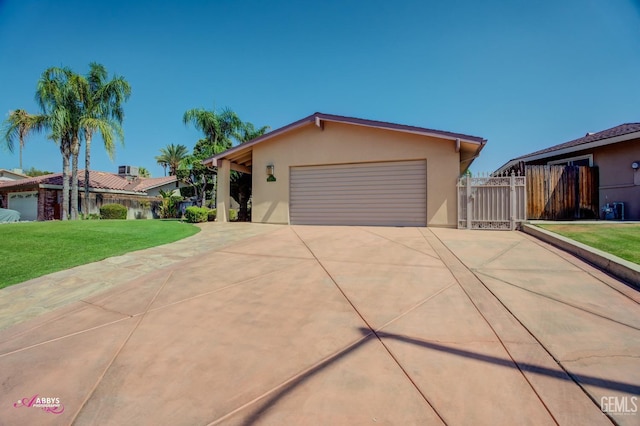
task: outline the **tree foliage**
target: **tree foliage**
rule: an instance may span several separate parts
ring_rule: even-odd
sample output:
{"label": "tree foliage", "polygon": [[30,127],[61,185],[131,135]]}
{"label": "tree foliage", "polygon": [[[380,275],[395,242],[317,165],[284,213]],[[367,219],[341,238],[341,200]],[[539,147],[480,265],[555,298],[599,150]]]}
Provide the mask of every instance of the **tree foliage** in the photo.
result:
{"label": "tree foliage", "polygon": [[36,169],[35,167],[31,167],[31,168],[24,171],[24,174],[31,177],[34,177],[46,175],[53,173],[53,172],[42,170]]}
{"label": "tree foliage", "polygon": [[88,214],[89,204],[90,162],[92,137],[97,131],[102,136],[104,147],[112,160],[115,152],[114,137],[124,143],[124,134],[121,126],[124,119],[123,103],[128,99],[131,93],[131,88],[129,84],[123,77],[115,76],[107,81],[108,73],[103,65],[96,63],[90,63],[90,69],[86,77],[81,79],[82,91],[83,112],[80,125],[85,144],[85,155],[84,198],[83,211]]}
{"label": "tree foliage", "polygon": [[219,113],[214,110],[209,111],[202,108],[197,108],[186,111],[183,116],[183,122],[186,126],[190,123],[204,134],[208,146],[212,149],[212,154],[216,154],[232,147],[233,143],[233,139],[237,139],[238,134],[243,124],[235,112],[227,108],[224,109]]}
{"label": "tree foliage", "polygon": [[176,145],[174,144],[170,144],[165,147],[160,149],[161,154],[155,157],[157,163],[164,167],[169,167],[169,175],[171,176],[175,175],[181,163],[188,155],[188,148],[181,144]]}
{"label": "tree foliage", "polygon": [[[200,206],[205,206],[208,193],[214,189],[216,170],[205,167],[202,161],[230,148],[236,143],[244,143],[262,135],[268,130],[268,126],[257,128],[250,122],[243,122],[236,113],[227,108],[219,111],[197,108],[186,111],[182,118],[185,125],[191,124],[203,133],[204,138],[199,140],[194,147],[192,154],[184,159],[178,171],[178,176],[180,180],[190,185]],[[248,218],[247,207],[251,194],[251,176],[233,171],[232,170],[230,194],[240,205],[240,211],[241,221]]]}
{"label": "tree foliage", "polygon": [[33,115],[22,109],[18,109],[9,112],[8,116],[3,125],[3,136],[4,146],[11,152],[13,152],[15,142],[17,141],[19,146],[19,167],[23,170],[23,151],[26,139],[29,133],[33,131],[39,131],[43,129],[45,124],[45,119],[43,116]]}
{"label": "tree foliage", "polygon": [[[18,139],[22,150],[24,139],[30,131],[48,130],[48,137],[58,145],[63,159],[62,175],[63,181],[62,219],[67,220],[70,215],[72,219],[78,218],[78,159],[81,143],[84,139],[86,146],[85,200],[88,200],[88,184],[90,164],[90,145],[93,134],[97,132],[101,134],[108,153],[112,157],[114,135],[123,141],[121,125],[123,117],[122,103],[129,97],[130,89],[128,84],[122,77],[115,77],[110,81],[106,81],[107,75],[106,69],[101,65],[92,63],[87,77],[74,73],[69,67],[51,67],[45,70],[38,81],[36,91],[36,99],[42,111],[42,115],[31,115],[22,110],[17,110],[10,114],[4,136],[7,147],[12,150],[14,140]],[[71,177],[69,175],[69,167],[71,161],[72,165]],[[71,204],[71,214],[68,213]]]}
{"label": "tree foliage", "polygon": [[[50,132],[49,137],[58,144],[63,159],[62,175],[63,179],[61,220],[67,220],[69,216],[69,192],[70,186],[69,165],[72,155],[79,148],[79,134],[81,110],[81,95],[79,91],[78,76],[68,68],[53,67],[44,71],[37,84],[36,99],[46,118],[45,125]],[[77,192],[77,178],[76,180],[76,194]],[[76,204],[74,209],[78,209]]]}
{"label": "tree foliage", "polygon": [[138,175],[143,178],[149,178],[151,177],[151,173],[150,172],[146,167],[141,166],[139,167],[138,168]]}

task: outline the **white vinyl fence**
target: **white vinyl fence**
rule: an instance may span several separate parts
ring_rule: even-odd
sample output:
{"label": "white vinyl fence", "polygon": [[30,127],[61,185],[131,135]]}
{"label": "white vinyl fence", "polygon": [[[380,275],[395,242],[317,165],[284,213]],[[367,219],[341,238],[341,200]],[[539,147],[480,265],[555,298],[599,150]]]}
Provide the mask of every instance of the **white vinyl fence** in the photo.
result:
{"label": "white vinyl fence", "polygon": [[467,229],[515,230],[518,224],[526,220],[526,177],[512,174],[508,176],[488,176],[480,177],[464,176],[460,178],[457,185],[458,189],[458,229]]}

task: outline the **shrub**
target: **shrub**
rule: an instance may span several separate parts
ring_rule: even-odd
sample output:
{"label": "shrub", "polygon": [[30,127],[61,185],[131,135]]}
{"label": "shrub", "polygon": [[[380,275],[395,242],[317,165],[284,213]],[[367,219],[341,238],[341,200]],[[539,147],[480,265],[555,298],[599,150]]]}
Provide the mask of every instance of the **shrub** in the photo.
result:
{"label": "shrub", "polygon": [[92,213],[90,214],[82,214],[81,217],[82,220],[98,220],[101,218],[99,213]]}
{"label": "shrub", "polygon": [[190,223],[195,223],[206,222],[208,219],[209,208],[203,208],[194,206],[186,207],[185,216],[185,220]]}
{"label": "shrub", "polygon": [[178,207],[182,197],[174,195],[172,191],[166,191],[160,190],[159,192],[162,198],[162,201],[159,207],[158,215],[162,218],[174,218],[178,217]]}
{"label": "shrub", "polygon": [[120,204],[108,204],[100,207],[100,215],[101,219],[127,219],[127,208]]}
{"label": "shrub", "polygon": [[[208,219],[206,219],[210,222],[215,221],[217,217],[217,209],[213,208],[215,209],[207,209],[208,211]],[[233,209],[229,209],[229,216],[228,220],[231,221],[236,221],[238,218],[238,214],[237,210]]]}

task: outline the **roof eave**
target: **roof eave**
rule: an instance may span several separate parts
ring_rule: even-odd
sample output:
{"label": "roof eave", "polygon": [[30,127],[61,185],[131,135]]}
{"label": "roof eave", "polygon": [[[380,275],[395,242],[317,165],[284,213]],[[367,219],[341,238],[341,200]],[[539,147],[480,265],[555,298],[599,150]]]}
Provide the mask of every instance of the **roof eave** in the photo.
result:
{"label": "roof eave", "polygon": [[529,162],[562,155],[586,150],[617,143],[640,138],[640,131],[609,138],[601,139],[591,142],[572,146],[538,154],[519,157],[509,161],[495,171],[497,172],[501,172],[520,162]]}
{"label": "roof eave", "polygon": [[413,126],[401,125],[362,119],[338,116],[321,113],[315,113],[311,115],[285,126],[259,137],[249,142],[242,144],[220,153],[202,161],[202,164],[217,167],[219,159],[250,149],[255,145],[292,130],[313,123],[323,122],[321,121],[343,123],[406,133],[416,134],[424,136],[453,141],[458,140],[461,142],[479,145],[480,149],[486,144],[487,140],[483,138],[449,132],[439,132]]}
{"label": "roof eave", "polygon": [[263,135],[250,141],[229,149],[213,156],[202,161],[202,164],[214,167],[218,167],[218,160],[231,154],[234,154],[250,148],[257,144],[282,134],[313,122],[316,114],[309,116],[290,124]]}
{"label": "roof eave", "polygon": [[440,131],[435,131],[414,126],[403,125],[391,123],[387,123],[370,120],[329,115],[330,114],[316,113],[312,117],[318,116],[323,121],[343,123],[368,127],[376,128],[393,131],[398,131],[404,133],[408,133],[448,140],[458,141],[480,145],[486,143],[486,139],[478,137],[471,137],[467,135],[450,132]]}
{"label": "roof eave", "polygon": [[460,163],[464,167],[461,167],[461,173],[464,173],[478,157],[479,157],[482,150],[485,146],[488,140],[484,139],[479,145],[475,153],[472,157],[466,159],[462,159],[461,158]]}

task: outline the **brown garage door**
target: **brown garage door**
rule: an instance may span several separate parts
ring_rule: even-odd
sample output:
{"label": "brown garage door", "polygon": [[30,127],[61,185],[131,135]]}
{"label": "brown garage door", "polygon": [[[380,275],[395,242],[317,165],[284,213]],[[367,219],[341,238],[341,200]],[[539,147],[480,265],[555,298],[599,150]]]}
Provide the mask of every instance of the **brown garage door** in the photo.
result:
{"label": "brown garage door", "polygon": [[290,224],[325,225],[370,225],[393,226],[426,226],[426,160],[406,161],[295,167],[291,167],[290,184]]}

